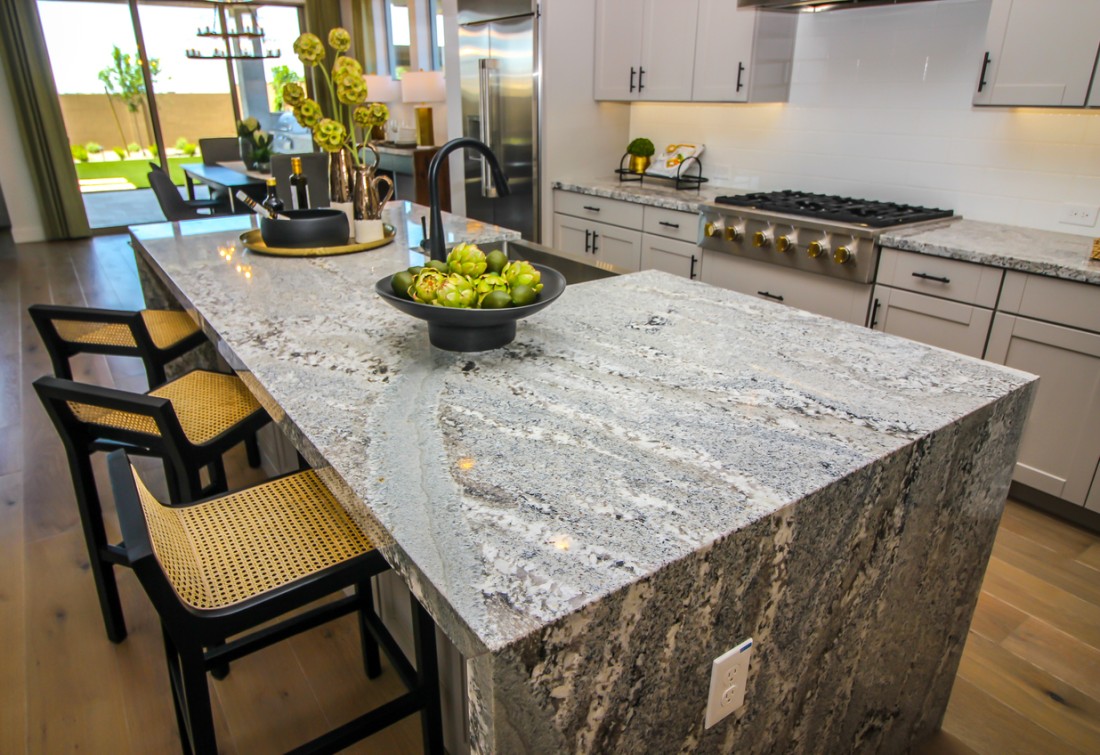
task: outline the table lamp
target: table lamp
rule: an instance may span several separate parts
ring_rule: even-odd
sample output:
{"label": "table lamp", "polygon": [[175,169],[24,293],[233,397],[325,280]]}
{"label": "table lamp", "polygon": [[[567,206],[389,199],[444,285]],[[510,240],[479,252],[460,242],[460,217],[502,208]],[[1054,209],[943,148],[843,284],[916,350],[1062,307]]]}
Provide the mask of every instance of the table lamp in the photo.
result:
{"label": "table lamp", "polygon": [[417,142],[419,146],[432,146],[434,142],[434,131],[431,108],[427,103],[445,101],[446,96],[443,72],[433,71],[417,71],[415,72],[406,72],[401,79],[402,99],[404,103],[417,105],[415,109],[417,125]]}

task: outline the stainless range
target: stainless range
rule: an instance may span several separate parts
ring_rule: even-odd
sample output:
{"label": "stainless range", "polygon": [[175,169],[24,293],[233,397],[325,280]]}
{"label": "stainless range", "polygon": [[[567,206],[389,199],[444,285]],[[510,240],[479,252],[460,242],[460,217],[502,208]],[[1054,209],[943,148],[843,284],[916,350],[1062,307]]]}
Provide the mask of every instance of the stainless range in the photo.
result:
{"label": "stainless range", "polygon": [[861,324],[865,321],[877,266],[879,237],[885,229],[937,223],[954,218],[953,211],[793,191],[721,196],[703,208],[699,244],[705,250],[701,276],[704,281]]}

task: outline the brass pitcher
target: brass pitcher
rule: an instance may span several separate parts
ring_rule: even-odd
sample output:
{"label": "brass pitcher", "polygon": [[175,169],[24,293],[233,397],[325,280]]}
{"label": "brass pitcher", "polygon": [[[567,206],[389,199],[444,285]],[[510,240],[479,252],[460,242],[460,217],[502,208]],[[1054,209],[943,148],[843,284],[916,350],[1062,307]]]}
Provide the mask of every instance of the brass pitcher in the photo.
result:
{"label": "brass pitcher", "polygon": [[391,179],[386,175],[374,176],[374,166],[357,166],[355,170],[354,193],[354,211],[356,220],[373,220],[380,219],[383,207],[392,197],[394,193],[394,185]]}

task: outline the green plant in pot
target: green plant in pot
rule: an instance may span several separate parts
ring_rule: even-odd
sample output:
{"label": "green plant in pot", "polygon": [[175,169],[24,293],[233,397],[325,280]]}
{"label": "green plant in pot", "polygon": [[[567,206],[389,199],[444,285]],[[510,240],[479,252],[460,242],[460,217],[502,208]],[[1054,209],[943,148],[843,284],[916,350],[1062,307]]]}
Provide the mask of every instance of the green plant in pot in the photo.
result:
{"label": "green plant in pot", "polygon": [[655,152],[655,147],[651,140],[644,138],[636,138],[630,142],[627,149],[627,153],[631,156],[629,164],[630,171],[636,173],[641,174],[645,172],[650,163],[650,159]]}

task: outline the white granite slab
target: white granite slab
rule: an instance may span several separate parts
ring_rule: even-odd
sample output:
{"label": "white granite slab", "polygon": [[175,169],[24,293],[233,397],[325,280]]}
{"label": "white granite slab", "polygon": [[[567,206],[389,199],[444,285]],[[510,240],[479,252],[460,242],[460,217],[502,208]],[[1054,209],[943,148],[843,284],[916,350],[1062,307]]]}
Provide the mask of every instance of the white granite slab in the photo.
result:
{"label": "white granite slab", "polygon": [[686,212],[699,212],[703,204],[712,202],[716,196],[745,193],[745,190],[731,189],[727,187],[715,187],[708,183],[702,184],[698,192],[693,188],[675,189],[673,182],[647,178],[643,184],[628,182],[621,182],[611,179],[603,181],[587,180],[580,182],[557,180],[552,182],[553,188],[589,195],[596,196]]}
{"label": "white granite slab", "polygon": [[[375,280],[423,258],[400,243],[358,255],[287,260],[244,252],[228,265],[214,251],[237,233],[182,237],[155,227],[134,229],[135,238],[197,311],[232,365],[252,376],[295,428],[333,468],[485,649],[502,646],[818,489],[1027,382],[1025,376],[917,344],[660,273],[649,272],[570,287],[553,306],[519,324],[519,338],[507,348],[480,354],[453,354],[429,348],[425,324],[397,312],[372,293]],[[409,220],[405,237],[415,240],[417,227]],[[239,263],[250,266],[250,279],[235,271]],[[468,236],[483,237],[472,224]]]}
{"label": "white granite slab", "polygon": [[947,225],[925,230],[885,232],[880,241],[883,246],[1013,270],[1098,285],[1100,281],[1100,261],[1090,259],[1093,238],[1079,235],[964,219]]}

